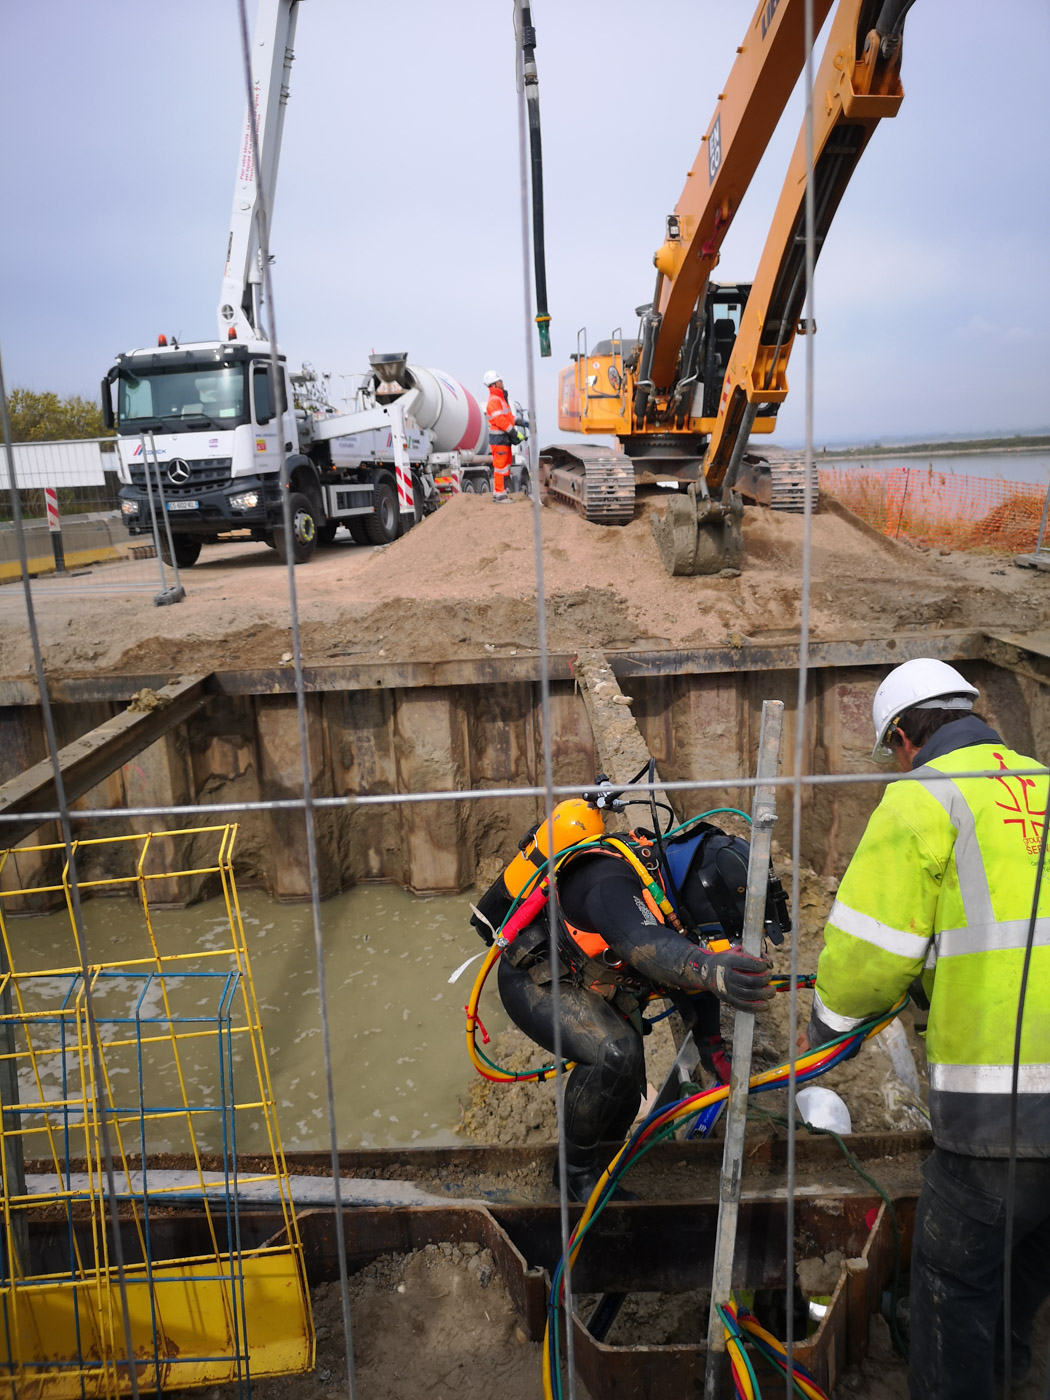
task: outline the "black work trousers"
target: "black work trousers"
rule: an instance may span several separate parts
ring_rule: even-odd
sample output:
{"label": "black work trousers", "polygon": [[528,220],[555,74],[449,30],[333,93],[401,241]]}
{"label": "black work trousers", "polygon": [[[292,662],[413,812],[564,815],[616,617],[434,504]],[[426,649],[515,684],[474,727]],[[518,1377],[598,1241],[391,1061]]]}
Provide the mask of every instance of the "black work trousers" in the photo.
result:
{"label": "black work trousers", "polygon": [[[936,1148],[924,1166],[924,1181],[917,1208],[911,1270],[909,1392],[911,1400],[994,1400],[997,1351],[1001,1352],[1007,1160],[964,1156]],[[1030,1344],[1033,1320],[1038,1307],[1050,1293],[1050,1159],[1018,1159],[1016,1173],[1011,1282],[1012,1378],[1018,1381],[1031,1361]]]}

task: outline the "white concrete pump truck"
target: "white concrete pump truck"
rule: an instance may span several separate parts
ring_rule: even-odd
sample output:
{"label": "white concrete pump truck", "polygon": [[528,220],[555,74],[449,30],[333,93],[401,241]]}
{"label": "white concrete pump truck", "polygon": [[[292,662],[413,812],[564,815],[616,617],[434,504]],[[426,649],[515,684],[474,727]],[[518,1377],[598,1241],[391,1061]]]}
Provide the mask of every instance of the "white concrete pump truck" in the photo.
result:
{"label": "white concrete pump truck", "polygon": [[[279,351],[280,384],[272,384],[271,351],[264,316],[263,280],[256,217],[260,193],[272,212],[299,0],[259,0],[253,48],[253,87],[260,167],[257,180],[246,113],[218,314],[219,340],[180,344],[161,335],[156,346],[120,354],[102,382],[102,415],[118,432],[121,514],[132,536],[151,532],[150,487],[167,511],[176,563],[182,568],[196,563],[203,544],[245,531],[275,548],[281,558],[304,562],[344,524],[357,543],[385,544],[438,506],[446,493],[491,490],[487,426],[477,400],[460,382],[443,371],[408,365],[406,354],[372,355],[352,413],[341,413],[329,403],[323,379],[308,368],[292,374]],[[286,541],[282,513],[280,454],[283,446],[291,501],[292,539]],[[510,487],[529,490],[526,458],[516,451]],[[163,555],[169,554],[167,532],[158,533]]]}

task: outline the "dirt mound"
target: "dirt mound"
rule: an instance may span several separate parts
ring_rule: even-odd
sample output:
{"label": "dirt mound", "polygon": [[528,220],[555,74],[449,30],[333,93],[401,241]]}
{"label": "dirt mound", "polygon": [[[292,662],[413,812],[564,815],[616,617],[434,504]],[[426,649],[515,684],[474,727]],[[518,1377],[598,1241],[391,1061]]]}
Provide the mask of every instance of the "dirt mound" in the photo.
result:
{"label": "dirt mound", "polygon": [[[498,1394],[505,1400],[531,1400],[539,1391],[540,1345],[529,1343],[489,1250],[470,1242],[442,1242],[408,1254],[383,1255],[350,1278],[350,1299],[356,1382],[361,1400],[432,1400],[474,1392],[487,1395],[488,1386],[477,1381],[499,1378]],[[348,1393],[341,1295],[338,1283],[316,1285],[311,1294],[317,1341],[316,1367],[307,1375],[252,1379],[252,1393],[259,1400],[337,1400]],[[212,1396],[233,1400],[234,1386],[213,1389]]]}
{"label": "dirt mound", "polygon": [[[498,508],[487,498],[464,493],[385,549],[359,549],[343,536],[295,573],[306,664],[383,659],[425,661],[534,650],[539,646],[533,504],[522,497]],[[803,517],[750,508],[744,515],[744,566],[738,579],[666,577],[647,517],[663,504],[643,502],[624,528],[593,526],[571,513],[541,509],[542,579],[551,649],[572,654],[580,648],[736,648],[743,640],[790,641],[800,629]],[[120,584],[122,565],[93,571],[74,596],[34,586],[46,665],[51,673],[115,672],[136,675],[279,667],[291,647],[285,569],[266,546],[247,543],[210,547],[184,576],[187,598],[177,606],[156,609],[129,572],[127,593],[93,594],[94,583]],[[835,502],[813,517],[810,624],[813,639],[869,638],[905,627],[1005,626],[1018,631],[1047,624],[1050,580],[999,567],[989,557],[939,554],[880,536]],[[0,591],[0,676],[24,677],[32,666],[19,588]]]}
{"label": "dirt mound", "polygon": [[986,548],[1005,553],[1020,553],[1033,550],[1037,542],[1039,524],[1042,517],[1043,504],[1029,495],[1019,494],[1009,498],[993,509],[972,527],[970,546],[974,548]]}

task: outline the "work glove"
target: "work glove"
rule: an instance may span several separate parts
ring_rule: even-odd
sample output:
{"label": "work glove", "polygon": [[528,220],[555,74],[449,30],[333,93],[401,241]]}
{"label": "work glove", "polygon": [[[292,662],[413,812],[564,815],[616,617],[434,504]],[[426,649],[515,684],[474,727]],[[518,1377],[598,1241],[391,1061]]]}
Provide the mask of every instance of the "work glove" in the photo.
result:
{"label": "work glove", "polygon": [[712,993],[722,1001],[736,1009],[754,1013],[761,1011],[774,996],[774,989],[769,985],[772,963],[768,958],[752,956],[741,952],[729,951],[698,956],[693,963],[703,989]]}

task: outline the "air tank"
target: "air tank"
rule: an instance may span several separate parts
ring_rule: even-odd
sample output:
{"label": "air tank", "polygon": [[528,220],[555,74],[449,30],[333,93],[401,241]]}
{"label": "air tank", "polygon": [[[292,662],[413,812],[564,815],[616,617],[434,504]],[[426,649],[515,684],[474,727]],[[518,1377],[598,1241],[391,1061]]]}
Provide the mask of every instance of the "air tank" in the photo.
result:
{"label": "air tank", "polygon": [[461,382],[443,370],[407,365],[405,355],[374,355],[369,357],[369,363],[382,383],[418,390],[420,397],[412,409],[412,417],[419,427],[431,432],[434,452],[484,453],[488,447],[487,423],[477,399]]}

